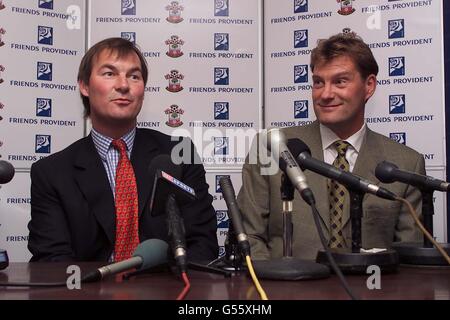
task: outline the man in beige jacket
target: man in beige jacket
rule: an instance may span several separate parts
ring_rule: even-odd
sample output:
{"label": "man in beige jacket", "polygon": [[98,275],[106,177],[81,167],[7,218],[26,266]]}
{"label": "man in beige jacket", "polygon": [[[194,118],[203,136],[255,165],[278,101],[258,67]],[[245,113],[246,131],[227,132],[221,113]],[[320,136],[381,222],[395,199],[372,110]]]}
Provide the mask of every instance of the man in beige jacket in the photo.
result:
{"label": "man in beige jacket", "polygon": [[[311,54],[311,66],[313,83],[312,96],[317,121],[309,125],[282,129],[287,139],[298,138],[305,142],[311,150],[312,157],[330,164],[337,158],[338,152],[334,144],[337,140],[346,142],[345,158],[351,172],[382,186],[411,202],[419,215],[421,211],[421,194],[416,188],[400,183],[384,185],[375,177],[375,169],[378,163],[384,160],[395,163],[400,169],[425,174],[424,157],[417,152],[369,129],[364,120],[365,104],[375,92],[377,81],[378,65],[369,47],[355,34],[338,34],[325,40],[321,40]],[[243,184],[238,196],[238,202],[242,212],[244,225],[251,244],[251,252],[254,259],[280,258],[283,254],[282,202],[280,196],[281,171],[271,175],[264,174],[262,161],[250,161],[257,158],[257,143],[255,142],[244,166],[242,174]],[[385,200],[368,194],[364,196],[362,224],[362,248],[389,248],[394,241],[420,241],[421,236],[405,206],[398,202]],[[341,235],[340,247],[351,247],[351,224],[349,218],[349,195],[346,191],[342,216],[338,230],[330,217],[329,179],[307,170],[305,173],[308,183],[314,194],[321,220],[322,228],[330,243],[332,228]],[[317,253],[322,247],[313,219],[311,209],[296,192],[293,204],[293,256],[306,259],[315,259]]]}

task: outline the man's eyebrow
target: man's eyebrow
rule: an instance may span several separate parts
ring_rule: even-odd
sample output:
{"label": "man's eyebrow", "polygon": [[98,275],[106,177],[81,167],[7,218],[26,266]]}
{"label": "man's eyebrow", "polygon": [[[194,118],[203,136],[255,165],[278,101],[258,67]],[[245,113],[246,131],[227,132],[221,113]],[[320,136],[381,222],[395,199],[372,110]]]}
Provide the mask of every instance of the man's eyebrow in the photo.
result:
{"label": "man's eyebrow", "polygon": [[[350,76],[351,74],[351,72],[347,71],[343,71],[332,75],[331,78],[334,78],[346,76]],[[323,78],[323,76],[315,74],[313,74],[312,77],[315,78]]]}
{"label": "man's eyebrow", "polygon": [[[110,64],[104,64],[100,66],[99,70],[104,69],[102,68],[107,68],[113,70],[118,70],[114,65]],[[139,66],[135,67],[134,67],[127,72],[131,73],[130,72],[132,73],[136,71],[138,71],[142,73],[142,71],[141,67],[137,67]]]}

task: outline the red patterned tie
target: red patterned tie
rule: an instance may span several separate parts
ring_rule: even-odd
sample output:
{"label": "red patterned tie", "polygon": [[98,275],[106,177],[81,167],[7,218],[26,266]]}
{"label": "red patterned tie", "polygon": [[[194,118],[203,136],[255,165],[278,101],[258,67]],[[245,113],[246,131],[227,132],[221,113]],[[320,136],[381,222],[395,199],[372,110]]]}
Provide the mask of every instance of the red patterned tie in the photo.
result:
{"label": "red patterned tie", "polygon": [[116,227],[115,257],[115,261],[121,261],[130,258],[139,242],[138,229],[138,198],[136,181],[133,168],[126,152],[126,143],[121,139],[112,141],[113,147],[117,149],[120,155],[118,164],[116,169],[115,186]]}

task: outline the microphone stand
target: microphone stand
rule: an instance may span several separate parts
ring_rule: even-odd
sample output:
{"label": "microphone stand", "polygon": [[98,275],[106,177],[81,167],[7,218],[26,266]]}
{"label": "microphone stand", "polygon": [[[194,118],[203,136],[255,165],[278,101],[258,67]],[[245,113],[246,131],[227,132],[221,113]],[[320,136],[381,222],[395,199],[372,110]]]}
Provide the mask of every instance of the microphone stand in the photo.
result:
{"label": "microphone stand", "polygon": [[[417,242],[406,242],[393,244],[392,246],[399,254],[400,263],[415,265],[419,265],[448,266],[448,263],[439,251],[436,249],[428,238],[424,236],[423,243]],[[422,212],[424,228],[433,236],[433,217],[434,213],[433,196],[434,189],[420,188],[422,196]],[[440,243],[441,247],[450,255],[450,244],[446,243]]]}
{"label": "microphone stand", "polygon": [[[330,251],[341,271],[348,274],[366,274],[367,267],[371,265],[377,265],[383,273],[387,273],[396,272],[398,265],[398,253],[394,250],[388,249],[377,253],[367,252],[361,252],[362,244],[362,224],[361,224],[363,212],[363,201],[364,193],[359,191],[358,192],[348,188],[350,197],[350,213],[352,240],[351,248],[331,248]],[[317,255],[316,262],[329,265],[329,261],[324,250],[320,250]]]}
{"label": "microphone stand", "polygon": [[207,266],[212,266],[231,271],[241,271],[247,269],[244,264],[244,258],[240,248],[238,244],[237,237],[233,224],[229,216],[230,221],[229,222],[228,230],[224,245],[225,249],[225,255],[221,257],[210,262]]}
{"label": "microphone stand", "polygon": [[265,279],[280,280],[307,280],[324,278],[330,276],[330,271],[327,266],[311,261],[294,258],[292,249],[293,229],[292,219],[293,203],[295,189],[290,180],[283,172],[281,178],[281,187],[280,187],[282,203],[283,239],[283,257],[278,259],[264,260],[257,260],[253,262],[255,271],[258,277]]}
{"label": "microphone stand", "polygon": [[157,272],[166,266],[168,266],[172,271],[187,272],[187,269],[224,275],[226,277],[231,277],[231,273],[228,271],[193,262],[187,261],[186,249],[185,232],[184,222],[176,201],[176,197],[174,193],[169,193],[167,198],[165,210],[166,212],[166,219],[168,227],[168,234],[171,242],[171,246],[174,254],[175,265],[174,269],[170,263],[166,265],[159,266],[145,270],[138,270],[127,274],[123,279],[128,279],[139,274]]}

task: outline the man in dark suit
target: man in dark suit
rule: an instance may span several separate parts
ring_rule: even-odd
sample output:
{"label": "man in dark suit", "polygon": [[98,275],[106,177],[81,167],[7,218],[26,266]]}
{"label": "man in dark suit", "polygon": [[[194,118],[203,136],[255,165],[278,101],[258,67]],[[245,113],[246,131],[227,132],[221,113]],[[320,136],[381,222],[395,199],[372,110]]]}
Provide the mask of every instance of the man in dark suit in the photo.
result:
{"label": "man in dark suit", "polygon": [[[142,107],[148,71],[145,59],[137,47],[130,42],[119,38],[108,38],[90,48],[83,58],[79,68],[78,81],[86,115],[92,122],[91,133],[63,150],[33,164],[31,171],[31,220],[28,226],[30,231],[28,247],[33,256],[31,261],[112,261],[124,247],[118,247],[117,237],[122,238],[121,230],[128,231],[125,246],[132,240],[136,242],[128,251],[132,251],[137,243],[150,238],[169,239],[164,215],[154,216],[149,213],[149,204],[153,180],[148,171],[152,159],[161,154],[172,155],[172,148],[179,143],[169,136],[154,130],[136,128],[136,119]],[[180,164],[182,174],[180,180],[194,189],[198,198],[193,202],[179,206],[185,224],[188,259],[202,261],[215,259],[218,254],[216,214],[212,206],[212,197],[208,192],[208,185],[205,180],[205,170],[200,162],[191,141],[183,140],[184,145],[188,144],[189,156],[181,155],[186,161]],[[116,184],[117,180],[116,171],[122,160],[132,164],[128,168],[135,177],[130,188],[137,195],[131,203],[132,213],[125,217],[131,219],[131,226],[124,226],[117,210],[118,204]],[[127,154],[123,156],[114,146],[117,140],[125,146]]]}
{"label": "man in dark suit", "polygon": [[[353,34],[339,34],[320,41],[312,52],[310,65],[313,73],[313,83],[312,96],[317,121],[309,125],[282,129],[287,139],[299,138],[309,146],[313,157],[331,164],[338,158],[344,161],[348,170],[388,189],[412,203],[417,212],[421,214],[421,194],[416,188],[400,183],[387,185],[381,184],[375,176],[375,169],[378,163],[385,160],[395,163],[404,170],[425,174],[424,157],[416,151],[374,132],[367,127],[364,120],[365,105],[374,93],[377,81],[378,65],[370,49],[360,38]],[[238,196],[238,202],[242,211],[244,225],[251,244],[252,257],[256,259],[280,258],[283,254],[282,204],[280,198],[281,173],[270,174],[258,154],[258,143],[254,143],[242,172],[243,184]],[[362,248],[389,248],[394,241],[419,241],[421,235],[404,205],[366,194],[363,203],[362,232]],[[351,248],[351,227],[349,211],[349,196],[347,190],[343,189],[344,194],[338,214],[332,202],[336,197],[330,197],[332,181],[313,172],[306,171],[305,176],[314,194],[321,220],[321,225],[331,248]],[[315,259],[318,250],[323,249],[315,226],[311,210],[305,202],[296,193],[293,205],[293,256],[306,259]],[[345,149],[340,157],[336,141],[341,145],[345,144]],[[250,159],[259,159],[252,163]]]}

